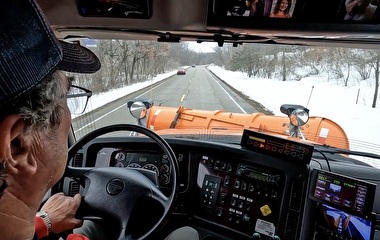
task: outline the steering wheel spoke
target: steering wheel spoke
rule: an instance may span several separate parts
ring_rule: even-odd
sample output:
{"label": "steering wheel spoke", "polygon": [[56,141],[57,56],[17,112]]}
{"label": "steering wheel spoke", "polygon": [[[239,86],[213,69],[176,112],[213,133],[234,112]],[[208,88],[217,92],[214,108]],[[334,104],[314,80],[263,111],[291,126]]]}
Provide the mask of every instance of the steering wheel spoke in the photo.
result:
{"label": "steering wheel spoke", "polygon": [[159,203],[165,208],[171,207],[167,204],[170,203],[169,198],[162,193],[159,188],[155,187],[152,188],[152,193],[151,197]]}
{"label": "steering wheel spoke", "polygon": [[83,182],[83,180],[85,173],[89,171],[94,168],[80,167],[75,167],[67,166],[65,172],[65,177],[68,177],[73,179],[77,181],[78,182]]}

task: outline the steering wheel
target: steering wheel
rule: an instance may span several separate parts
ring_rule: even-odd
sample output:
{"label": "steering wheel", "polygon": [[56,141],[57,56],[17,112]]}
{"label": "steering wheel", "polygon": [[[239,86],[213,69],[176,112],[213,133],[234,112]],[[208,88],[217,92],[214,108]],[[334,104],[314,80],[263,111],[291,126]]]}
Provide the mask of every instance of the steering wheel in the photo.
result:
{"label": "steering wheel", "polygon": [[[119,229],[118,238],[120,240],[126,239],[130,240],[135,238],[128,227],[128,223],[135,206],[142,197],[148,197],[163,207],[157,222],[152,224],[152,227],[136,239],[143,239],[149,236],[163,225],[169,213],[178,194],[179,188],[179,183],[178,179],[179,173],[179,169],[175,154],[167,142],[157,134],[146,128],[137,125],[125,124],[120,124],[101,128],[91,132],[83,137],[72,146],[70,148],[68,154],[68,160],[72,159],[77,152],[86,144],[97,137],[109,133],[119,131],[131,131],[146,135],[157,143],[162,150],[166,154],[171,165],[171,190],[167,197],[160,191],[159,187],[137,169],[109,167],[103,168],[83,168],[67,166],[64,176],[72,178],[80,182],[84,189],[82,196],[82,202],[79,210],[85,216],[94,216],[94,212],[98,217],[112,221],[112,225]],[[83,204],[86,210],[83,210]]]}

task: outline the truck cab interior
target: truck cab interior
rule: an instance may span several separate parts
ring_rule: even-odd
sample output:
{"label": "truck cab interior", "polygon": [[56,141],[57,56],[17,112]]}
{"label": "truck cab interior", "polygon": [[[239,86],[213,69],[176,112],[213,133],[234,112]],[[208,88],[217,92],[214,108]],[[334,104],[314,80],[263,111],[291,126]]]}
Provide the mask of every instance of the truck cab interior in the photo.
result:
{"label": "truck cab interior", "polygon": [[[187,64],[173,63],[171,70],[175,73],[165,81],[162,92],[167,99],[160,107],[155,83],[144,89],[147,93],[143,98],[141,90],[129,93],[99,109],[77,116],[73,121],[73,129],[69,139],[70,147],[65,175],[45,197],[62,191],[67,195],[82,194],[83,200],[77,216],[99,223],[108,239],[163,239],[172,231],[182,226],[190,226],[196,229],[203,239],[227,240],[270,239],[294,240],[323,239],[380,239],[380,193],[376,186],[380,183],[380,169],[351,157],[356,155],[380,159],[379,155],[369,150],[358,152],[348,148],[330,146],[300,137],[297,131],[306,131],[299,124],[305,112],[297,105],[285,105],[280,126],[286,128],[283,135],[263,130],[262,126],[271,127],[271,115],[255,126],[247,124],[247,118],[238,123],[238,114],[220,114],[217,110],[234,111],[227,109],[227,103],[214,108],[214,99],[201,100],[214,93],[205,83],[207,68],[226,47],[237,49],[247,46],[280,46],[322,48],[351,48],[378,52],[380,47],[380,9],[378,0],[252,0],[63,0],[59,1],[37,0],[57,38],[86,46],[96,52],[102,63],[102,68],[96,77],[79,78],[77,85],[86,81],[88,86],[97,86],[98,82],[105,83],[116,76],[132,79],[138,72],[123,76],[124,68],[143,62],[143,56],[154,57],[166,52],[182,43],[215,44],[214,53],[205,63],[191,61]],[[210,127],[195,128],[196,113],[179,108],[184,100],[175,95],[182,85],[194,82],[199,79],[194,100],[213,109],[200,109],[199,119],[215,123]],[[167,129],[155,130],[152,122],[160,120]],[[162,48],[162,52],[148,51],[150,43]],[[154,63],[170,62],[170,58],[165,55]],[[185,67],[186,75],[177,76],[178,67]],[[221,99],[230,103],[239,100],[221,95]],[[365,142],[371,131],[363,131],[361,141]],[[96,125],[85,133],[80,131],[96,121]],[[113,55],[113,71],[105,66],[111,63],[109,55]],[[341,110],[343,116],[348,116],[356,113]],[[163,120],[159,118],[167,109],[168,117]],[[122,86],[107,86],[105,92]],[[196,91],[189,87],[187,92],[187,96]],[[123,54],[116,51],[116,45],[123,50]],[[236,124],[231,127],[222,121]],[[272,95],[267,98],[275,98],[280,96]],[[257,50],[256,55],[265,54]],[[291,116],[299,117],[292,121]],[[136,51],[142,55],[133,55]]]}

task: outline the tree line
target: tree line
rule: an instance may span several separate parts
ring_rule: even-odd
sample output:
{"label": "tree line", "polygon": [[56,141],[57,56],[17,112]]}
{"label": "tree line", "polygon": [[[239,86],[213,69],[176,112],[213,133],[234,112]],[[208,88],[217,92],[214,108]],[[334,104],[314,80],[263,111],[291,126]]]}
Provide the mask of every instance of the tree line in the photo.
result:
{"label": "tree line", "polygon": [[375,109],[378,96],[380,69],[380,50],[330,47],[313,47],[286,45],[260,44],[243,44],[236,47],[225,43],[223,47],[216,46],[213,53],[196,52],[189,46],[188,42],[174,43],[162,43],[149,41],[133,40],[96,40],[94,44],[88,47],[94,51],[102,62],[102,69],[93,75],[77,75],[78,80],[82,86],[89,88],[94,92],[98,93],[148,80],[162,73],[175,70],[182,66],[214,64],[229,70],[244,72],[248,77],[275,78],[280,81],[299,80],[306,77],[319,75],[323,73],[328,79],[344,86],[356,83],[352,81],[371,80],[374,92],[372,105]]}

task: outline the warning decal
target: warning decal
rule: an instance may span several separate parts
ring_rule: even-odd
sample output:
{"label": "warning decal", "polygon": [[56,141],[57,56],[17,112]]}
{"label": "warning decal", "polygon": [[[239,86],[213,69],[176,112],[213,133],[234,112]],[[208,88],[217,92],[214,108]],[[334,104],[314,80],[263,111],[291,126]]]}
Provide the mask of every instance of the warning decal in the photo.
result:
{"label": "warning decal", "polygon": [[257,232],[268,236],[273,237],[275,233],[275,227],[273,223],[269,222],[259,219],[257,219],[255,227],[255,232]]}
{"label": "warning decal", "polygon": [[260,209],[263,215],[263,216],[267,216],[271,214],[272,212],[269,206],[267,205],[265,205],[260,208]]}

